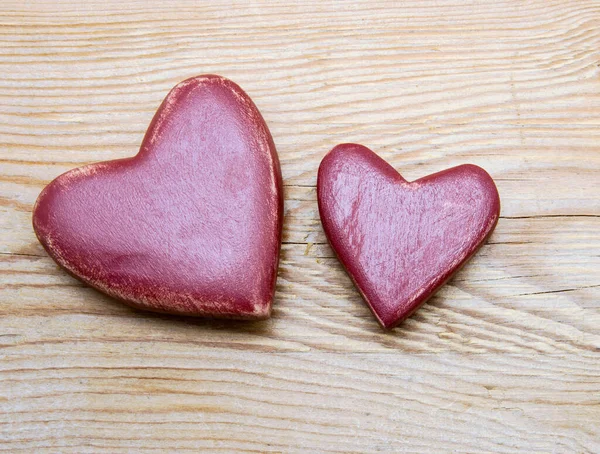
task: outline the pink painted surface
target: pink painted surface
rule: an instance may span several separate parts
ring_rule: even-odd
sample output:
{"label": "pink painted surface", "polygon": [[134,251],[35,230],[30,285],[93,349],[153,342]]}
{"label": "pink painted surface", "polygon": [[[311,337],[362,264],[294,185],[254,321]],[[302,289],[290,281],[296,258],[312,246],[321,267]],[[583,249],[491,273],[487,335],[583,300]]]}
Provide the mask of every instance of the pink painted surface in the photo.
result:
{"label": "pink painted surface", "polygon": [[268,128],[253,102],[235,83],[218,76],[208,75],[189,79],[177,85],[168,95],[158,110],[135,157],[89,165],[63,174],[48,185],[40,195],[34,209],[33,224],[39,240],[56,262],[82,281],[133,306],[158,312],[246,319],[269,318],[275,287],[281,238],[283,207],[281,174],[276,150]]}
{"label": "pink painted surface", "polygon": [[471,257],[493,231],[500,213],[500,199],[493,179],[482,169],[473,165],[463,165],[428,176],[413,182],[408,182],[391,166],[366,147],[354,144],[343,144],[337,146],[325,156],[319,168],[317,189],[320,215],[324,229],[332,247],[383,328],[392,328],[411,314],[430,297]]}

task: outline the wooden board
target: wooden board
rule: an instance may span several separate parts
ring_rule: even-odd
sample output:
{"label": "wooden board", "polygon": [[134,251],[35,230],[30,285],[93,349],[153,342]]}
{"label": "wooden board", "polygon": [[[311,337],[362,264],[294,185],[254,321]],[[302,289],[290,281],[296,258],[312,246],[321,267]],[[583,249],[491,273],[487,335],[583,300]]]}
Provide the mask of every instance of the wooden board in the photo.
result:
{"label": "wooden board", "polygon": [[[600,453],[600,0],[343,2],[301,1],[144,1],[3,0],[0,12],[0,453],[289,452],[457,452]],[[170,88],[184,78],[203,73],[217,73],[237,81],[255,101],[269,124],[279,151],[285,183],[285,231],[274,318],[264,323],[227,323],[152,315],[131,310],[70,278],[49,259],[31,231],[31,208],[42,187],[62,172],[82,164],[133,155],[154,112]],[[488,245],[433,299],[393,333],[382,333],[329,249],[319,222],[314,186],[320,158],[339,142],[358,142],[373,148],[411,180],[466,161],[485,167],[497,181],[503,204],[502,218]]]}

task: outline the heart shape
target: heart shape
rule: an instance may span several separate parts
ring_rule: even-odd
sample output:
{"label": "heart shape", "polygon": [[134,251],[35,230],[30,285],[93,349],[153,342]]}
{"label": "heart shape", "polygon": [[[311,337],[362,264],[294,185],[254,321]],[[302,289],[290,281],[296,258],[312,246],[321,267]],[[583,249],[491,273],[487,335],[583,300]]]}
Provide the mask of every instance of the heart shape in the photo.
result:
{"label": "heart shape", "polygon": [[277,274],[283,215],[282,179],[277,153],[269,130],[255,105],[239,86],[220,76],[206,75],[186,80],[172,89],[154,116],[137,155],[129,158],[94,164],[72,170],[56,178],[41,193],[34,208],[33,225],[38,238],[52,258],[74,276],[97,289],[136,307],[159,312],[261,320],[270,316]]}
{"label": "heart shape", "polygon": [[482,169],[473,165],[463,165],[434,174],[409,183],[392,167],[368,148],[355,144],[340,144],[329,152],[322,161],[318,173],[317,191],[320,216],[326,234],[333,249],[379,322],[385,329],[391,329],[411,314],[430,297],[473,255],[495,228],[500,212],[500,199],[493,179]]}

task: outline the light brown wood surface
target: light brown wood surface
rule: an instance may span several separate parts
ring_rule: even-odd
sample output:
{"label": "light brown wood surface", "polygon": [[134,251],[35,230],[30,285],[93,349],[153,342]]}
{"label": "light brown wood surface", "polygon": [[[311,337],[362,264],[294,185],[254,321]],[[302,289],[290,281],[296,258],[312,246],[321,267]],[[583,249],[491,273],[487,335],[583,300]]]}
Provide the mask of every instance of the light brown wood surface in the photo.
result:
{"label": "light brown wood surface", "polygon": [[[457,452],[600,453],[600,0],[285,2],[70,0],[46,1],[2,0],[0,14],[0,453],[286,452]],[[44,252],[31,229],[31,209],[42,187],[59,174],[81,164],[134,155],[152,115],[170,88],[185,77],[212,72],[234,79],[254,99],[270,127],[279,152],[285,183],[285,229],[273,319],[261,323],[219,322],[153,315],[132,310],[69,278]],[[371,147],[411,180],[467,161],[485,167],[497,182],[503,204],[501,221],[489,242],[458,275],[401,327],[388,334],[381,331],[328,247],[319,220],[314,189],[319,159],[339,142],[357,142]]]}

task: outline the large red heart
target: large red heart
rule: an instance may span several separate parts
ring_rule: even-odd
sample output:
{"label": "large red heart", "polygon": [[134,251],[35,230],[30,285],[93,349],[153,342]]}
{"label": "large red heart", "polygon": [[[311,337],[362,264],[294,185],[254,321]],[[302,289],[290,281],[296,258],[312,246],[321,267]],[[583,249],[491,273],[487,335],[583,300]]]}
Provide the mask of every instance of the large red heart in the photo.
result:
{"label": "large red heart", "polygon": [[334,148],[323,160],[319,168],[317,188],[320,216],[326,234],[332,247],[383,328],[393,328],[421,305],[471,257],[493,231],[499,217],[500,203],[496,187],[490,176],[482,169],[473,165],[464,165],[446,170],[409,183],[391,166],[366,147],[354,144],[342,144]]}
{"label": "large red heart", "polygon": [[41,193],[34,208],[33,225],[39,240],[55,261],[77,278],[106,293],[136,307],[161,312],[236,318],[260,319],[269,317],[276,281],[283,215],[282,181],[277,153],[270,133],[260,113],[249,97],[233,82],[219,76],[207,75],[189,79],[179,84],[167,95],[151,123],[136,157],[89,165],[68,172],[53,180]]}

